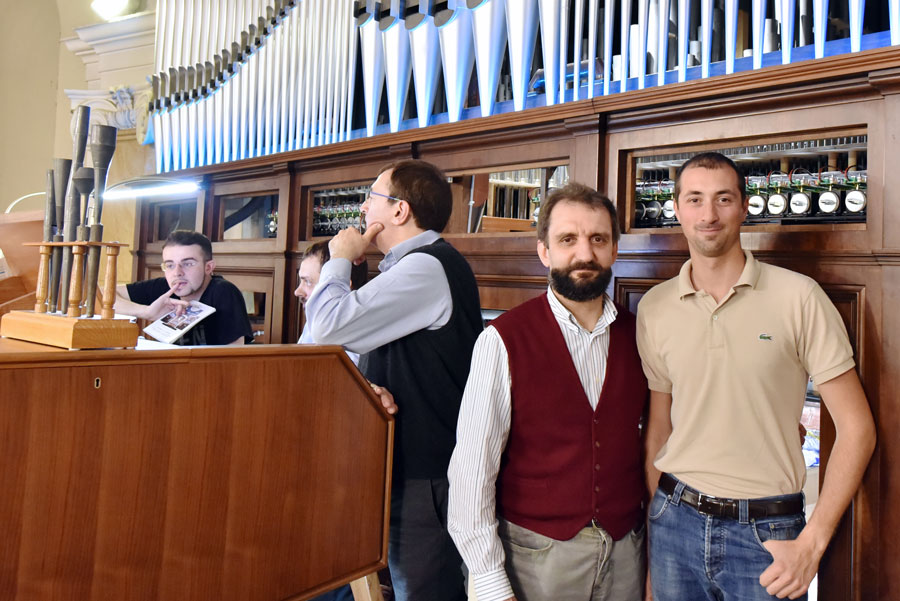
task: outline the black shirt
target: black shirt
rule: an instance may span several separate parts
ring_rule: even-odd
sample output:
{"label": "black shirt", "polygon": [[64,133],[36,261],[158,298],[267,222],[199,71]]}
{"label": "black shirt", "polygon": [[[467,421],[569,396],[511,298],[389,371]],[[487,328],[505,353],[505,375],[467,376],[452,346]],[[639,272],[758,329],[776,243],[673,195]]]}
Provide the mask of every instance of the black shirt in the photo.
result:
{"label": "black shirt", "polygon": [[[228,345],[243,336],[245,344],[253,341],[252,332],[243,297],[237,287],[220,276],[214,275],[198,301],[213,307],[217,310],[204,319],[175,343],[181,345]],[[126,285],[129,299],[133,302],[149,306],[162,295],[169,291],[170,287],[165,278],[161,277]],[[172,295],[172,299],[178,299],[178,295]]]}

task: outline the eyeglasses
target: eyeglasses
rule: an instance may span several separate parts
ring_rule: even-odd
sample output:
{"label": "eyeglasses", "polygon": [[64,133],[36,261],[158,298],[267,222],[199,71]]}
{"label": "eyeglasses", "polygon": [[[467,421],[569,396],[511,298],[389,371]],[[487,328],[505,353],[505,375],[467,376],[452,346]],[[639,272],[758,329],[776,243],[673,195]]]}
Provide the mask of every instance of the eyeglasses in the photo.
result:
{"label": "eyeglasses", "polygon": [[180,267],[183,271],[187,271],[192,269],[199,265],[200,261],[192,259],[187,259],[178,263],[171,261],[165,261],[160,264],[161,268],[164,272],[174,270],[176,266]]}
{"label": "eyeglasses", "polygon": [[370,189],[366,194],[367,203],[372,195],[377,196],[396,201],[401,201],[406,200],[400,198],[376,192]]}

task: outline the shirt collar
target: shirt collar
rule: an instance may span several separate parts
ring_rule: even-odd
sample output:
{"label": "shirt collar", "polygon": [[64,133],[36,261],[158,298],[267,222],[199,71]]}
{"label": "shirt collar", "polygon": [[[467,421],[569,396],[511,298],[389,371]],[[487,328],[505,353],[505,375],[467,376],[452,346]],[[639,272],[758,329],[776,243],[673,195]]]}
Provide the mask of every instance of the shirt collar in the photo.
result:
{"label": "shirt collar", "polygon": [[[738,280],[733,287],[733,289],[746,286],[754,289],[759,279],[760,271],[760,265],[749,250],[744,249],[745,261],[744,267]],[[679,273],[678,280],[678,291],[680,299],[698,292],[694,287],[691,280],[691,269],[692,261],[690,259],[684,263]]]}
{"label": "shirt collar", "polygon": [[[580,330],[585,330],[574,316],[561,302],[552,290],[552,287],[548,286],[547,293],[548,300],[552,313],[559,322],[576,327]],[[615,321],[617,314],[617,310],[614,304],[605,292],[604,295],[604,308],[603,313],[591,333],[598,333],[603,331],[607,328]]]}
{"label": "shirt collar", "polygon": [[379,264],[379,269],[382,273],[388,270],[407,254],[416,249],[433,243],[440,238],[440,234],[432,230],[427,230],[399,243],[391,248]]}

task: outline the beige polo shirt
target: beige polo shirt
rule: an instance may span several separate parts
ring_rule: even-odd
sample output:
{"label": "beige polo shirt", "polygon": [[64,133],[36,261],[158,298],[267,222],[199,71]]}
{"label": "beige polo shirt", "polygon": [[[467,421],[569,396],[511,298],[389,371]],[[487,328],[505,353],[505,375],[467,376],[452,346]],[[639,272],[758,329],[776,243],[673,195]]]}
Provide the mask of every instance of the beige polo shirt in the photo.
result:
{"label": "beige polo shirt", "polygon": [[853,368],[852,350],[840,315],[819,285],[812,279],[791,271],[759,262],[746,250],[746,264],[737,283],[718,305],[710,294],[695,290],[690,279],[691,261],[686,262],[677,277],[651,288],[638,305],[637,341],[650,389],[672,394],[672,434],[655,459],[655,466],[707,494],[733,498],[754,498],[799,492],[805,482],[805,467],[798,432],[809,374],[818,385]]}

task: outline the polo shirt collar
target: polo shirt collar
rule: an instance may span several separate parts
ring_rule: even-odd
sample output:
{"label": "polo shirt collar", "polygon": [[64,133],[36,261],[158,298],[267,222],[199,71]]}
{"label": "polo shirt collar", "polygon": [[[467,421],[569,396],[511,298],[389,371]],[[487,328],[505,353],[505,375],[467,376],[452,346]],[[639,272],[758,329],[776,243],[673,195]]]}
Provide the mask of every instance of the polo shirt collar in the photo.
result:
{"label": "polo shirt collar", "polygon": [[[745,265],[739,278],[733,287],[733,289],[745,286],[755,288],[760,275],[760,265],[749,250],[744,249],[745,261]],[[678,278],[678,287],[679,299],[699,292],[693,286],[691,279],[692,260],[688,259],[681,268]]]}

